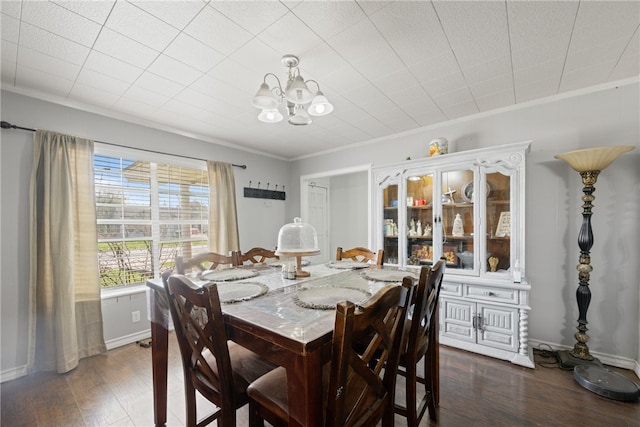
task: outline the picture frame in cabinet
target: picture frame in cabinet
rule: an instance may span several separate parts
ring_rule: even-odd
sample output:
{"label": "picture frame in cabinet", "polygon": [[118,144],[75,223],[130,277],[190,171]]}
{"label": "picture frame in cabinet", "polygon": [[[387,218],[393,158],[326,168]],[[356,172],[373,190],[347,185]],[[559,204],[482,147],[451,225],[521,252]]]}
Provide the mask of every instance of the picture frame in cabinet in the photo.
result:
{"label": "picture frame in cabinet", "polygon": [[[411,251],[410,256],[414,256],[421,262],[433,262],[433,245],[425,245],[415,244],[411,246]],[[447,265],[453,266],[459,264],[459,259],[457,255],[458,247],[455,245],[446,245],[446,243],[443,247],[443,255],[446,259]]]}
{"label": "picture frame in cabinet", "polygon": [[443,244],[443,252],[442,256],[446,258],[446,264],[451,266],[455,266],[459,265],[459,259],[457,255],[458,250],[458,246],[456,245],[449,245],[445,244],[444,246]]}
{"label": "picture frame in cabinet", "polygon": [[430,245],[423,245],[415,244],[411,246],[411,256],[415,256],[419,261],[432,262],[433,258],[433,247]]}
{"label": "picture frame in cabinet", "polygon": [[510,211],[502,211],[500,215],[495,235],[497,237],[510,237],[511,226]]}

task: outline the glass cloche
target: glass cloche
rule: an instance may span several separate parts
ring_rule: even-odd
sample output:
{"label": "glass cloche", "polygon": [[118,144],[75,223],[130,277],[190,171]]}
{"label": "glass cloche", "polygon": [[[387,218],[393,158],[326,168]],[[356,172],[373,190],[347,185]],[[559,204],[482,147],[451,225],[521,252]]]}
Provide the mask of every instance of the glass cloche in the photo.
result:
{"label": "glass cloche", "polygon": [[301,260],[302,256],[310,256],[320,254],[318,243],[317,233],[314,227],[309,224],[303,223],[300,217],[295,217],[294,222],[282,226],[279,232],[277,248],[275,254],[279,256],[291,256],[296,258],[296,277],[309,277],[310,273],[302,270]]}
{"label": "glass cloche", "polygon": [[302,254],[307,255],[317,254],[319,251],[317,233],[314,227],[309,224],[303,223],[300,217],[295,217],[294,222],[282,226],[279,232],[276,255],[281,255]]}

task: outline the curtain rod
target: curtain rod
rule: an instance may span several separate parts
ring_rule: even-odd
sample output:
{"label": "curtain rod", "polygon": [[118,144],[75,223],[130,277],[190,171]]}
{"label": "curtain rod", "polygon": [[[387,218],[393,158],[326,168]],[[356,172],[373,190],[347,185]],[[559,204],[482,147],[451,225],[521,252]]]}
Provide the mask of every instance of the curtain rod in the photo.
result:
{"label": "curtain rod", "polygon": [[[36,129],[28,128],[14,125],[6,121],[0,121],[0,127],[3,129],[16,129],[34,132],[36,131]],[[131,147],[119,144],[106,142],[102,141],[93,141],[98,143],[120,147],[127,148],[133,148]],[[138,150],[159,154],[163,154],[167,155],[168,153],[147,149],[139,148],[135,148]],[[196,160],[207,161],[204,159],[176,154],[171,154],[171,155],[184,158]],[[232,164],[232,166],[237,167],[242,169],[246,169],[248,167],[246,165]]]}

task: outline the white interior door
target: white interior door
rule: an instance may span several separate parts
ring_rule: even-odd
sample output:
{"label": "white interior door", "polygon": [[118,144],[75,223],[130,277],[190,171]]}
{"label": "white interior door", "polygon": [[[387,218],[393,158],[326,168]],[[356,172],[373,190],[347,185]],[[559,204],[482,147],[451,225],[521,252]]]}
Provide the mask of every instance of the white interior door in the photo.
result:
{"label": "white interior door", "polygon": [[314,262],[322,263],[327,262],[332,259],[329,244],[329,232],[330,228],[329,223],[329,188],[313,182],[308,183],[308,208],[309,218],[306,220],[316,229],[318,237],[318,244],[321,252],[318,256],[314,258]]}
{"label": "white interior door", "polygon": [[[369,174],[372,166],[368,164],[354,167],[330,171],[309,175],[300,176],[300,208],[302,220],[314,226],[318,234],[320,255],[313,257],[312,262],[317,263],[328,262],[334,259],[337,242],[332,242],[331,225],[353,211],[353,207],[348,204],[336,203],[333,208],[339,212],[332,212],[331,200],[332,194],[335,195],[336,188],[331,181],[332,177],[363,172],[367,174],[367,186],[361,190],[367,195],[367,199],[362,216],[367,218],[367,224],[371,224],[371,214],[368,208],[370,204],[369,196],[371,192]],[[365,241],[364,237],[358,237],[355,241]]]}

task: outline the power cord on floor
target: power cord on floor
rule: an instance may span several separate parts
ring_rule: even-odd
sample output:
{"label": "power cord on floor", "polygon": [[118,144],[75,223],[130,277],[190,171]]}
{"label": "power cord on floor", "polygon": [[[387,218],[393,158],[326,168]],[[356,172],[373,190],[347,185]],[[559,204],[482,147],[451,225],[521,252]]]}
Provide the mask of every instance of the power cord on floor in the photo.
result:
{"label": "power cord on floor", "polygon": [[538,347],[533,349],[534,354],[543,359],[548,359],[546,360],[537,360],[536,363],[542,367],[549,368],[558,368],[560,367],[557,356],[557,351],[553,349],[550,345],[543,343],[538,346]]}
{"label": "power cord on floor", "polygon": [[151,346],[151,339],[147,339],[147,340],[136,341],[136,345],[137,344],[141,347],[146,348],[150,348]]}

